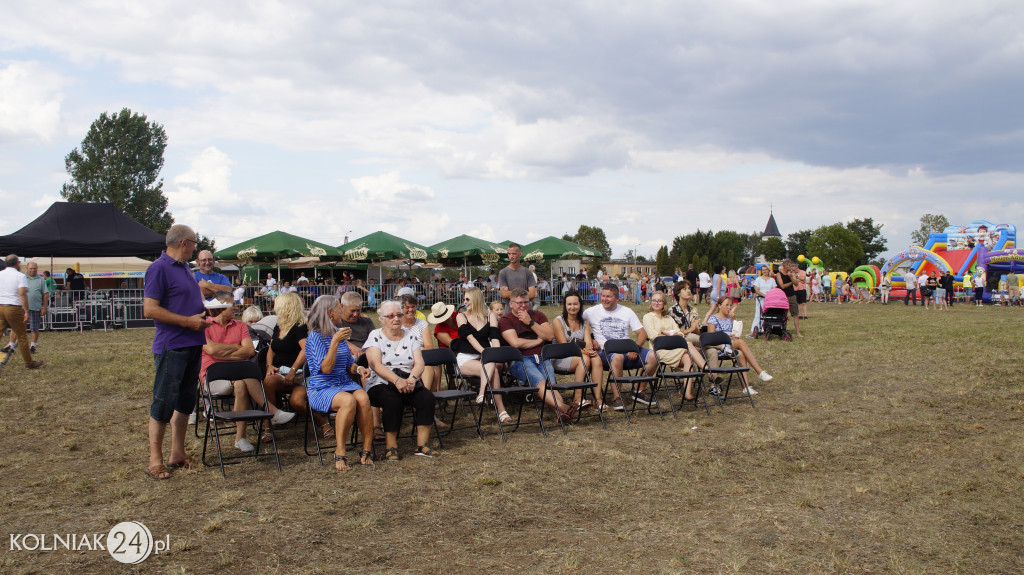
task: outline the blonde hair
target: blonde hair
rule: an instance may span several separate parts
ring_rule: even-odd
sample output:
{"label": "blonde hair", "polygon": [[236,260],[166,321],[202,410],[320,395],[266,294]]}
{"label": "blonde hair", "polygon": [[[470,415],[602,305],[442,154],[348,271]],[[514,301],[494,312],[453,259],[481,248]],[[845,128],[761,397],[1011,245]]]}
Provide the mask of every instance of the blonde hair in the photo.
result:
{"label": "blonde hair", "polygon": [[653,303],[655,296],[660,295],[662,299],[663,305],[661,312],[661,315],[666,315],[667,313],[668,298],[665,292],[659,291],[655,291],[650,297],[648,312],[654,312]]}
{"label": "blonde hair", "polygon": [[500,311],[496,312],[500,315],[504,313],[504,305],[499,301],[493,301],[488,307],[491,311],[495,311],[492,309],[496,306],[498,306]]}
{"label": "blonde hair", "polygon": [[251,305],[245,309],[242,314],[242,321],[247,324],[251,322],[257,322],[263,319],[263,312],[257,307]]}
{"label": "blonde hair", "polygon": [[474,287],[466,290],[464,295],[470,299],[470,308],[465,312],[468,316],[471,314],[476,317],[486,319],[489,309],[485,304],[484,298],[482,292],[479,288]]}
{"label": "blonde hair", "polygon": [[274,311],[277,317],[277,323],[280,335],[283,338],[289,331],[292,327],[306,325],[306,320],[302,301],[296,292],[285,292],[277,297],[274,303]]}

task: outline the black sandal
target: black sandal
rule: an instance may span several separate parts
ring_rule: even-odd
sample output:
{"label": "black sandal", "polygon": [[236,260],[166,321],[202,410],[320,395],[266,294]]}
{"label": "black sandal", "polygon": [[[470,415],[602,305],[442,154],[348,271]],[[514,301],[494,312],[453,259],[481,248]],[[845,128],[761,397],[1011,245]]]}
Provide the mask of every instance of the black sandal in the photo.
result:
{"label": "black sandal", "polygon": [[[335,454],[334,456],[334,460],[336,464],[336,471],[350,471],[351,469],[347,462],[347,458],[344,454],[340,456]],[[337,463],[339,461],[345,464],[346,469],[337,469]]]}
{"label": "black sandal", "polygon": [[361,450],[360,453],[360,464],[364,466],[374,466],[372,452],[367,450]]}
{"label": "black sandal", "polygon": [[415,455],[422,456],[430,458],[434,458],[439,456],[438,452],[432,449],[427,445],[422,445],[417,447]]}
{"label": "black sandal", "polygon": [[385,460],[389,462],[396,462],[401,459],[398,453],[398,449],[393,447],[386,449],[385,454]]}

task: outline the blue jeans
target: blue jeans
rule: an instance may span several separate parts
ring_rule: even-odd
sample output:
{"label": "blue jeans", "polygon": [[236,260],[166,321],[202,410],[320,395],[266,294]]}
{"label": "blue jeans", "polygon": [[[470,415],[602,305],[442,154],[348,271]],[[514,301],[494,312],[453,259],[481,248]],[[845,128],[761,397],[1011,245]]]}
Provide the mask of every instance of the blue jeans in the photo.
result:
{"label": "blue jeans", "polygon": [[550,362],[543,362],[539,355],[529,355],[524,357],[523,363],[515,362],[512,363],[510,370],[512,376],[521,382],[527,382],[532,385],[538,385],[545,382],[556,382],[554,370]]}
{"label": "blue jeans", "polygon": [[202,346],[191,346],[177,349],[165,349],[161,354],[154,354],[155,372],[153,398],[149,416],[162,423],[169,423],[174,411],[186,414],[191,413],[195,407],[197,398],[198,375],[200,370]]}

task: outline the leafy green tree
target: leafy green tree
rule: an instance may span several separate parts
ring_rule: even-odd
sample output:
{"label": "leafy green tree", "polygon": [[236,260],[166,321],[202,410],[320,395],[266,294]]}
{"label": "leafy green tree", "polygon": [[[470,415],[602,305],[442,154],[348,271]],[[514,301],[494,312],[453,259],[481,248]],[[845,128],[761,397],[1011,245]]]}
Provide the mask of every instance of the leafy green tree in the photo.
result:
{"label": "leafy green tree", "polygon": [[215,239],[208,236],[205,236],[197,232],[197,244],[196,248],[197,252],[200,251],[207,250],[212,253],[216,253]]}
{"label": "leafy green tree", "polygon": [[672,275],[673,271],[673,267],[670,261],[669,256],[668,247],[663,245],[659,249],[656,256],[656,267],[660,276]]}
{"label": "leafy green tree", "polygon": [[162,125],[147,121],[146,116],[132,113],[127,107],[117,114],[109,115],[105,112],[92,124],[81,144],[81,149],[75,148],[65,157],[65,167],[72,180],[62,186],[61,196],[69,201],[80,202],[109,202],[135,220],[159,233],[165,233],[175,220],[167,210],[168,202],[162,191],[163,180],[158,178],[164,163],[163,155],[168,140]]}
{"label": "leafy green tree", "polygon": [[787,257],[795,262],[798,255],[812,256],[807,254],[808,250],[807,244],[813,232],[812,230],[799,230],[799,231],[789,234],[785,242],[787,250]]}
{"label": "leafy green tree", "polygon": [[822,226],[813,231],[806,245],[808,252],[820,258],[825,268],[831,271],[852,271],[859,261],[864,257],[864,253],[860,238],[840,223],[836,223],[829,226]]}
{"label": "leafy green tree", "polygon": [[787,249],[781,238],[775,237],[771,237],[758,243],[757,251],[758,255],[763,255],[770,262],[779,261],[785,258],[787,253]]}
{"label": "leafy green tree", "polygon": [[867,264],[887,249],[887,239],[882,235],[881,230],[884,224],[875,225],[872,218],[865,218],[863,219],[854,219],[846,224],[846,228],[855,234],[860,238],[864,252],[864,256],[861,260],[857,262],[857,265],[863,265]]}
{"label": "leafy green tree", "polygon": [[612,259],[612,251],[608,242],[604,231],[599,227],[593,226],[581,225],[575,235],[570,237],[563,235],[563,239],[577,243],[581,245],[599,250],[604,253],[604,258],[608,259]]}
{"label": "leafy green tree", "polygon": [[912,244],[918,246],[925,246],[929,239],[931,233],[941,232],[950,225],[948,219],[943,215],[924,214],[920,219],[920,228],[911,234]]}

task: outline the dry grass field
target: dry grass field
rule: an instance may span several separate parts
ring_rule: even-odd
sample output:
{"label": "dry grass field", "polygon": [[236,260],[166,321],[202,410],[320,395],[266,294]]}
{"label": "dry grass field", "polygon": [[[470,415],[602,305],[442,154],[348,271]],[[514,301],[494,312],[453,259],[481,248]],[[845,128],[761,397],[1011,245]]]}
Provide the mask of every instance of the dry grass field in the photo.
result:
{"label": "dry grass field", "polygon": [[[791,343],[759,340],[752,347],[775,381],[758,385],[757,408],[737,402],[709,415],[688,405],[677,420],[638,415],[631,426],[615,413],[606,431],[593,422],[542,437],[535,427],[516,432],[505,445],[494,435],[481,440],[468,432],[451,436],[438,460],[411,457],[412,443],[402,443],[403,461],[340,473],[303,455],[301,425],[279,430],[283,474],[268,460],[229,467],[226,481],[215,467],[177,472],[166,482],[146,477],[146,421],[152,388],[151,331],[43,334],[39,356],[48,363],[40,372],[27,372],[16,355],[0,375],[0,483],[3,487],[0,521],[7,534],[104,533],[121,521],[141,521],[159,538],[169,535],[172,548],[134,567],[117,564],[105,551],[12,551],[6,538],[0,562],[1,573],[572,573],[826,573],[969,574],[1024,573],[1024,397],[1020,347],[1024,310],[960,305],[947,312],[922,311],[920,307],[812,304],[803,337]],[[749,327],[751,308],[746,302],[739,312]],[[200,446],[190,434],[189,452],[198,458]]]}

